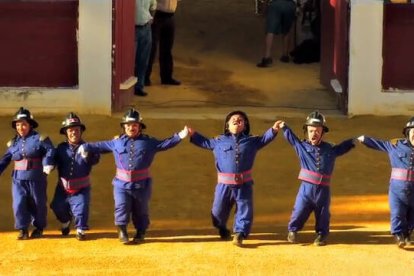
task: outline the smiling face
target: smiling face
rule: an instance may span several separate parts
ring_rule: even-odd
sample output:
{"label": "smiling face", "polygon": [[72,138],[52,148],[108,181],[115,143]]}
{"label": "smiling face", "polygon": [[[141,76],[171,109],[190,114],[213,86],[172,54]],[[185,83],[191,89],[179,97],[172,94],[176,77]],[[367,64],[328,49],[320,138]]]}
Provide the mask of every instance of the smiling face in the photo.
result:
{"label": "smiling face", "polygon": [[19,136],[24,137],[26,137],[30,131],[31,129],[31,127],[29,123],[25,120],[20,120],[16,122],[16,130]]}
{"label": "smiling face", "polygon": [[75,126],[73,127],[69,127],[66,129],[66,133],[68,141],[71,144],[79,144],[80,140],[81,142],[82,131],[80,126]]}
{"label": "smiling face", "polygon": [[323,131],[323,127],[321,126],[307,126],[307,138],[313,146],[314,145],[319,145],[322,139]]}
{"label": "smiling face", "polygon": [[132,123],[127,123],[123,124],[124,129],[125,133],[128,137],[133,138],[138,137],[141,132],[141,128],[139,123],[135,122],[130,122]]}
{"label": "smiling face", "polygon": [[236,115],[231,116],[228,122],[228,129],[231,134],[238,134],[244,131],[245,129],[246,122],[243,116],[239,114],[234,114]]}

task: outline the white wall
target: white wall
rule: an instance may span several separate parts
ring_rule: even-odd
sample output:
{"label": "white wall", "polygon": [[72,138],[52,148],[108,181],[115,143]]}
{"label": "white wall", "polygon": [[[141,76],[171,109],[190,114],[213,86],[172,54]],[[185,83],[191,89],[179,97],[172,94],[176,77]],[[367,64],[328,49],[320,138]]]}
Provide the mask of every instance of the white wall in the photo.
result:
{"label": "white wall", "polygon": [[111,67],[112,27],[112,0],[79,0],[79,23],[78,46],[79,80],[79,84],[78,88],[14,88],[0,87],[0,114],[7,115],[13,114],[20,106],[24,106],[32,111],[35,115],[41,113],[66,113],[70,111],[81,113],[111,115]]}
{"label": "white wall", "polygon": [[378,115],[412,115],[414,112],[414,91],[405,91],[391,92],[383,91],[381,82],[382,78],[382,67],[383,63],[382,56],[383,28],[383,1],[375,0],[351,0],[351,7],[350,38],[349,85],[349,95],[348,110],[350,116],[367,114]]}

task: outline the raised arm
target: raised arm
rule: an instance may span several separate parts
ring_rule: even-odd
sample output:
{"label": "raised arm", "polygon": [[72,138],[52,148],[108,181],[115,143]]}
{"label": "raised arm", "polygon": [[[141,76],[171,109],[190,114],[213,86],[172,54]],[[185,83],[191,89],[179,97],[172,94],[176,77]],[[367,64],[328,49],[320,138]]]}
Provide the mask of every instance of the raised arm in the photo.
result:
{"label": "raised arm", "polygon": [[381,151],[387,152],[391,150],[392,146],[393,145],[389,142],[391,141],[385,141],[370,137],[369,137],[362,135],[357,138],[357,140],[369,148]]}
{"label": "raised arm", "polygon": [[216,140],[214,139],[209,139],[200,134],[191,128],[189,128],[190,140],[190,142],[199,147],[206,149],[212,150],[214,149],[216,144]]}

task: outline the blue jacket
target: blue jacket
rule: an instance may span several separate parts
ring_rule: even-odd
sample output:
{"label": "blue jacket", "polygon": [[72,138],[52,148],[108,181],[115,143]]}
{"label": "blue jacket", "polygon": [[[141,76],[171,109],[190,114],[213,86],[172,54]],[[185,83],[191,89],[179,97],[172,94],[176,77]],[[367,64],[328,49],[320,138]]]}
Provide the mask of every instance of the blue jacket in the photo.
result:
{"label": "blue jacket", "polygon": [[[369,137],[364,136],[363,144],[370,148],[388,153],[389,158],[390,162],[392,168],[403,169],[407,170],[414,171],[414,148],[407,139],[396,139],[389,141],[384,141]],[[405,183],[406,181],[391,178],[390,183]]]}
{"label": "blue jacket", "polygon": [[68,180],[81,179],[87,177],[90,173],[93,165],[97,164],[99,162],[100,156],[98,153],[92,153],[85,159],[80,156],[77,152],[78,146],[86,142],[82,141],[77,145],[72,145],[67,142],[63,142],[59,144],[56,150],[55,160],[57,167],[59,178],[59,182],[62,182],[61,178]]}
{"label": "blue jacket", "polygon": [[54,158],[55,150],[51,141],[48,137],[44,137],[35,131],[33,129],[27,136],[23,138],[18,135],[9,142],[7,151],[0,160],[0,175],[5,170],[11,161],[27,161],[27,164],[24,169],[16,170],[16,166],[11,176],[16,180],[45,180],[45,175],[43,172],[43,166],[48,165],[54,165]]}
{"label": "blue jacket", "polygon": [[[137,171],[147,169],[150,167],[153,161],[155,154],[160,151],[164,151],[177,145],[181,140],[177,133],[171,137],[163,140],[159,140],[142,134],[133,139],[124,134],[119,137],[112,140],[90,143],[85,143],[84,146],[86,152],[96,152],[105,153],[112,152],[114,156],[116,168],[127,171]],[[151,178],[149,177],[145,179],[137,181],[124,181],[116,177],[113,180],[113,185],[125,189],[133,189],[138,188],[142,185],[150,182]]]}
{"label": "blue jacket", "polygon": [[287,140],[294,148],[299,158],[301,168],[314,172],[325,175],[331,175],[333,171],[336,157],[340,156],[346,153],[350,150],[355,146],[352,139],[349,139],[344,141],[338,145],[334,145],[323,141],[318,145],[312,145],[309,141],[305,140],[300,140],[287,125],[283,128],[284,132],[284,135]]}
{"label": "blue jacket", "polygon": [[208,139],[196,132],[191,137],[190,141],[194,144],[202,148],[212,150],[215,158],[215,164],[218,172],[223,173],[240,173],[251,170],[257,151],[264,147],[269,143],[277,136],[277,132],[274,134],[272,127],[265,132],[263,136],[254,136],[241,134],[237,136],[230,134],[224,134],[212,139]]}

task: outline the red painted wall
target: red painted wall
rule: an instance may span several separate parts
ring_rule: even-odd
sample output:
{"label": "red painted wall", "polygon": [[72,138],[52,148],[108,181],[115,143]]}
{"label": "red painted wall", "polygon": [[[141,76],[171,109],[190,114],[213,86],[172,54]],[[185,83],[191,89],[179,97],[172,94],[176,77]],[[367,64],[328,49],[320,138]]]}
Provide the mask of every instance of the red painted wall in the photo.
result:
{"label": "red painted wall", "polygon": [[384,6],[384,24],[383,47],[383,64],[382,85],[383,89],[397,88],[404,90],[414,90],[414,4],[388,4]]}
{"label": "red painted wall", "polygon": [[72,87],[78,85],[78,55],[76,33],[78,26],[78,0],[53,2],[33,2],[0,1],[0,86],[19,87],[23,86],[36,87]]}
{"label": "red painted wall", "polygon": [[122,109],[126,106],[130,104],[133,96],[133,87],[126,91],[120,90],[120,84],[123,83],[130,78],[134,76],[135,56],[135,0],[125,0],[121,1],[117,0],[113,0],[114,21],[113,28],[113,57],[112,96],[113,110],[117,111]]}

